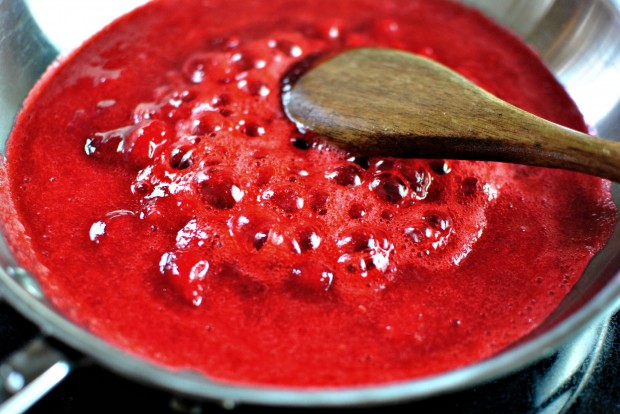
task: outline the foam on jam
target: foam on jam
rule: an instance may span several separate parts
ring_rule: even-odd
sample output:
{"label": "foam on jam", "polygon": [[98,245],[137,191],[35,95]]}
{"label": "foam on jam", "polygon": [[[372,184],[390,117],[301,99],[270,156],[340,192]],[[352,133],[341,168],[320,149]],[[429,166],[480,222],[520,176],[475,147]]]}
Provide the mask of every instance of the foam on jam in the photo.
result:
{"label": "foam on jam", "polygon": [[351,385],[403,380],[459,367],[494,354],[532,330],[556,306],[609,235],[616,215],[605,181],[579,174],[495,163],[371,158],[334,148],[318,136],[298,131],[281,110],[281,91],[290,78],[321,57],[357,46],[381,46],[414,51],[446,64],[498,96],[536,114],[569,127],[586,130],[580,114],[561,87],[526,46],[476,12],[447,1],[278,1],[234,4],[218,0],[177,2],[156,1],[112,25],[48,73],[29,98],[8,144],[8,168],[13,201],[43,269],[36,271],[49,297],[59,309],[103,338],[133,353],[175,368],[191,368],[223,381],[298,386]]}

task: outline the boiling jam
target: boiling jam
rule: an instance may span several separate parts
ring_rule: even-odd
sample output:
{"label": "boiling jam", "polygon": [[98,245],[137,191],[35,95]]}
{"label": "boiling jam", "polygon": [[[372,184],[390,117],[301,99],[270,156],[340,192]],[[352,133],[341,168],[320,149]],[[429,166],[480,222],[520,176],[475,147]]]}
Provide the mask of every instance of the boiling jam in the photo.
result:
{"label": "boiling jam", "polygon": [[470,364],[497,353],[535,328],[561,301],[610,234],[616,216],[607,181],[575,173],[497,163],[367,157],[335,148],[316,135],[300,132],[281,110],[281,88],[291,72],[322,56],[361,46],[378,46],[412,51],[443,63],[499,97],[547,119],[578,130],[587,130],[575,105],[529,47],[478,12],[447,0],[338,0],[246,2],[161,0],[152,2],[115,22],[49,71],[30,94],[8,143],[7,166],[12,201],[26,237],[14,230],[13,243],[37,257],[25,263],[37,276],[49,298],[61,312],[97,335],[135,355],[175,369],[191,369],[225,382],[293,386],[340,386],[392,382],[431,375]]}

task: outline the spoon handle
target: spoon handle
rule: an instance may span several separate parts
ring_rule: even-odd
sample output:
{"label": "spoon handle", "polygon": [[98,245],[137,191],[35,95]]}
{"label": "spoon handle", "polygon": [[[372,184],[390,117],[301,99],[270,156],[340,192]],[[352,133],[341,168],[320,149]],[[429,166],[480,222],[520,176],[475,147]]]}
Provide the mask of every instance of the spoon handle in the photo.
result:
{"label": "spoon handle", "polygon": [[465,136],[453,139],[447,138],[446,145],[453,147],[448,152],[453,151],[462,158],[510,162],[536,166],[566,169],[598,176],[620,183],[620,142],[613,141],[585,134],[542,119],[495,98],[495,105],[487,106],[486,110],[472,118],[472,136]]}
{"label": "spoon handle", "polygon": [[[407,111],[412,117],[387,133],[394,143],[407,143],[411,147],[403,148],[405,157],[419,157],[450,158],[495,161],[572,170],[620,182],[620,142],[599,138],[567,128],[534,115],[500,99],[434,62],[426,60],[421,65],[418,58],[415,85],[411,86],[410,99]],[[440,114],[444,114],[441,126],[432,125],[432,129],[440,134],[441,140],[427,132],[421,133],[421,126],[427,119],[442,119]],[[411,60],[411,55],[400,54],[392,58]],[[441,101],[441,106],[433,105],[435,101]],[[394,98],[386,98],[393,100],[389,104],[395,107]],[[446,90],[451,92],[442,98]],[[401,134],[409,136],[405,140]]]}

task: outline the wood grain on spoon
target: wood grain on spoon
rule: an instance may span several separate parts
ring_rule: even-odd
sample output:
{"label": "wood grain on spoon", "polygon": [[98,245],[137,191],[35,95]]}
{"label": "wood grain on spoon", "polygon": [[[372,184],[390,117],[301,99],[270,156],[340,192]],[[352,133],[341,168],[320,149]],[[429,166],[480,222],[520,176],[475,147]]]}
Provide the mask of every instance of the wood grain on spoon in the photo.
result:
{"label": "wood grain on spoon", "polygon": [[362,48],[343,53],[306,72],[283,96],[284,107],[289,117],[301,126],[326,137],[348,150],[361,154],[400,157],[461,159],[498,161],[574,170],[620,182],[620,143],[590,136],[549,122],[517,108],[491,95],[451,70],[426,58],[404,52],[375,48]]}

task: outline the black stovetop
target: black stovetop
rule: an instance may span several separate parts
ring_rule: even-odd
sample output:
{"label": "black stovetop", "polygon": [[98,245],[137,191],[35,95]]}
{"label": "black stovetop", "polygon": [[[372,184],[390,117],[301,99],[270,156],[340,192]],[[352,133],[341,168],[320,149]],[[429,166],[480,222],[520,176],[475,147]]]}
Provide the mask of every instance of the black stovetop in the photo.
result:
{"label": "black stovetop", "polygon": [[[390,411],[458,413],[469,414],[500,413],[583,414],[609,414],[620,413],[620,311],[607,321],[603,321],[550,357],[506,378],[469,390],[425,400],[390,407]],[[228,411],[227,409],[211,403],[201,404],[177,399],[165,392],[147,387],[120,377],[94,364],[88,364],[75,370],[59,385],[29,410],[28,414],[49,413],[123,412],[187,412],[191,413]],[[10,353],[38,335],[36,328],[5,304],[0,304],[0,361]],[[239,413],[264,412],[264,408],[240,405],[233,410]],[[355,409],[355,412],[384,412],[386,408]],[[268,412],[282,412],[291,410],[270,408]],[[337,411],[324,409],[320,412]]]}

